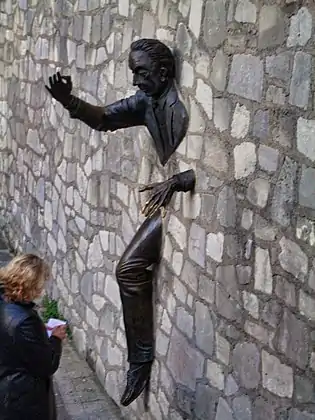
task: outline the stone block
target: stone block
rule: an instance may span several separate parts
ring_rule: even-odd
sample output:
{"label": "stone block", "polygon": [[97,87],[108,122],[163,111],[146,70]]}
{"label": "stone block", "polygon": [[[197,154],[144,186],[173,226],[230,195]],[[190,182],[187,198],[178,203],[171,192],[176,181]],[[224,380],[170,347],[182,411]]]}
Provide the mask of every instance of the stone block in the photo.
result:
{"label": "stone block", "polygon": [[268,199],[270,187],[269,181],[265,179],[261,178],[257,178],[250,183],[248,187],[247,193],[247,197],[250,202],[254,205],[260,208],[264,208],[266,206]]}
{"label": "stone block", "polygon": [[297,14],[291,17],[290,28],[289,35],[287,41],[287,47],[300,46],[304,46],[308,42],[311,37],[312,33],[312,16],[306,7],[303,7],[298,10]]}
{"label": "stone block", "polygon": [[217,204],[217,217],[221,226],[228,227],[234,227],[236,222],[236,200],[234,192],[232,188],[226,186],[220,191]]}
{"label": "stone block", "polygon": [[265,241],[274,241],[277,233],[277,228],[271,225],[268,221],[257,214],[255,218],[255,228],[254,226],[255,237],[261,239]]}
{"label": "stone block", "polygon": [[248,396],[242,395],[244,396],[236,397],[233,401],[233,409],[234,415],[236,420],[252,420],[252,405],[250,400]]}
{"label": "stone block", "polygon": [[299,152],[303,153],[306,157],[314,162],[315,160],[315,120],[307,120],[302,117],[298,119],[297,126],[297,147]]}
{"label": "stone block", "polygon": [[208,234],[207,239],[206,249],[207,255],[208,256],[217,262],[222,262],[223,251],[224,247],[224,235],[220,232],[216,233],[218,234],[212,233]]}
{"label": "stone block", "polygon": [[242,317],[241,308],[238,302],[230,297],[228,293],[221,285],[217,284],[216,287],[216,305],[218,313],[225,318],[232,321],[241,322]]}
{"label": "stone block", "polygon": [[216,415],[215,420],[219,420],[223,419],[228,420],[234,420],[233,417],[233,413],[230,407],[226,401],[222,398],[220,398],[218,403]]}
{"label": "stone block", "polygon": [[292,398],[293,392],[293,373],[292,368],[281,363],[279,359],[263,350],[262,353],[262,373],[263,387],[267,389],[272,393],[281,397]]}
{"label": "stone block", "polygon": [[312,65],[312,58],[309,54],[299,51],[295,55],[292,75],[290,89],[290,95],[289,100],[290,104],[307,110],[309,100],[310,90],[311,77]]}
{"label": "stone block", "polygon": [[270,211],[272,219],[276,222],[285,227],[289,226],[291,221],[291,215],[293,210],[295,189],[294,187],[296,178],[297,170],[297,165],[294,161],[287,157],[286,157],[281,169],[275,188]]}
{"label": "stone block", "polygon": [[209,120],[212,120],[213,116],[213,95],[211,87],[205,83],[200,79],[197,79],[196,98],[203,108]]}
{"label": "stone block", "polygon": [[275,149],[268,146],[262,145],[260,145],[259,148],[258,152],[258,156],[259,166],[264,170],[268,172],[274,172],[277,170],[278,166],[279,155],[279,151]]}
{"label": "stone block", "polygon": [[201,24],[203,5],[203,1],[201,0],[195,0],[195,1],[192,8],[191,6],[190,13],[189,22],[189,26],[192,32],[198,40],[200,34]]}
{"label": "stone block", "polygon": [[199,383],[198,385],[197,383],[196,396],[195,413],[198,419],[203,420],[207,420],[215,417],[215,413],[217,404],[219,397],[219,391],[205,384]]}
{"label": "stone block", "polygon": [[[192,40],[185,24],[181,22],[178,26],[176,36],[176,45],[180,52],[184,55],[189,55],[191,51],[192,44]],[[143,24],[145,20],[145,18],[144,17]]]}
{"label": "stone block", "polygon": [[255,294],[248,292],[244,290],[242,294],[244,308],[253,318],[258,319],[259,315],[259,304],[257,296]]}
{"label": "stone block", "polygon": [[180,331],[187,335],[189,337],[187,338],[192,338],[194,320],[191,314],[188,313],[184,308],[180,307],[177,310],[176,323]]}
{"label": "stone block", "polygon": [[315,387],[313,382],[308,378],[304,376],[295,376],[294,380],[295,384],[295,394],[297,402],[302,404],[309,403],[313,403],[314,405],[315,399]]}
{"label": "stone block", "polygon": [[249,129],[250,121],[250,113],[244,105],[243,106],[238,103],[234,111],[232,122],[231,131],[231,135],[236,138],[239,139],[246,137],[247,134]]}
{"label": "stone block", "polygon": [[261,49],[269,48],[270,47],[274,47],[283,43],[285,38],[285,20],[280,8],[276,6],[272,6],[264,5],[260,11],[259,22],[259,34],[258,47]]}
{"label": "stone block", "polygon": [[219,139],[216,135],[212,136],[207,136],[204,141],[205,155],[203,161],[205,166],[213,169],[218,172],[225,173],[228,171],[228,156],[227,149],[223,141]]}
{"label": "stone block", "polygon": [[207,306],[199,302],[196,302],[195,324],[196,330],[196,343],[199,348],[205,352],[210,356],[213,354],[214,348],[214,328],[212,318],[209,310]]}
{"label": "stone block", "polygon": [[276,55],[268,56],[266,58],[266,72],[270,77],[278,79],[286,83],[290,81],[290,65],[291,55],[285,51],[284,53],[280,53]]}
{"label": "stone block", "polygon": [[206,235],[205,230],[196,224],[192,223],[189,236],[188,249],[188,253],[190,258],[203,268],[205,265],[205,255],[206,239]]}
{"label": "stone block", "polygon": [[244,23],[254,23],[256,22],[257,14],[257,8],[255,4],[248,0],[238,0],[235,12],[235,19],[237,22]]}
{"label": "stone block", "polygon": [[204,32],[204,39],[206,44],[209,48],[213,48],[219,46],[225,39],[227,35],[226,18],[227,17],[225,0],[207,0],[205,9],[204,26],[203,28]]}
{"label": "stone block", "polygon": [[308,259],[306,255],[302,250],[299,245],[288,239],[283,236],[279,243],[281,248],[281,252],[279,255],[279,261],[282,268],[289,273],[304,283],[308,270]]}
{"label": "stone block", "polygon": [[293,408],[290,410],[289,419],[290,420],[315,420],[315,414],[313,413],[309,413],[305,411],[300,411],[297,409]]}
{"label": "stone block", "polygon": [[212,70],[210,78],[210,80],[214,87],[220,91],[224,91],[227,81],[227,76],[229,60],[222,50],[218,50],[213,60],[212,66]]}
{"label": "stone block", "polygon": [[300,182],[299,191],[299,204],[308,208],[315,209],[315,169],[302,165],[302,174]]}
{"label": "stone block", "polygon": [[255,344],[251,343],[238,343],[233,351],[232,360],[233,369],[235,373],[237,379],[240,385],[241,386],[247,389],[256,389],[260,382],[260,353],[258,349]]}
{"label": "stone block", "polygon": [[300,290],[299,299],[299,310],[302,315],[306,316],[309,320],[314,322],[315,320],[315,309],[314,311],[315,305],[315,299],[313,298],[302,290]]}
{"label": "stone block", "polygon": [[257,246],[255,256],[255,290],[257,290],[267,294],[271,294],[272,292],[273,279],[272,278],[272,272],[269,253],[268,249],[258,248]]}
{"label": "stone block", "polygon": [[193,348],[182,334],[175,328],[173,327],[167,361],[167,365],[173,376],[175,381],[193,390],[195,389],[196,383],[196,379],[202,377],[204,362],[204,357],[197,350]]}
{"label": "stone block", "polygon": [[260,102],[262,98],[263,78],[263,63],[258,57],[247,54],[235,54],[233,58],[229,80],[228,88],[228,92],[235,94],[248,99]]}
{"label": "stone block", "polygon": [[234,160],[235,170],[234,168],[235,175],[234,175],[236,179],[240,179],[246,177],[255,171],[256,165],[256,151],[255,144],[250,142],[243,142],[242,144],[235,146],[234,151]]}
{"label": "stone block", "polygon": [[221,132],[222,132],[229,129],[231,113],[231,104],[229,99],[221,98],[216,98],[214,101],[214,124],[217,129]]}

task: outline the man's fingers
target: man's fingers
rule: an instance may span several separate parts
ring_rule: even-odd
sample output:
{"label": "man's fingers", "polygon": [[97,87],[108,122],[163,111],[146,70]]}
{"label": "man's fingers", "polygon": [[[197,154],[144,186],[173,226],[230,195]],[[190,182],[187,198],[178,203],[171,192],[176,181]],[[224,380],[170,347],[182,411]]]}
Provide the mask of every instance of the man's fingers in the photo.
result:
{"label": "man's fingers", "polygon": [[52,75],[51,77],[50,75],[49,80],[50,87],[52,87],[54,83]]}
{"label": "man's fingers", "polygon": [[60,72],[57,72],[56,77],[57,75],[57,81],[60,82],[62,81],[62,78]]}

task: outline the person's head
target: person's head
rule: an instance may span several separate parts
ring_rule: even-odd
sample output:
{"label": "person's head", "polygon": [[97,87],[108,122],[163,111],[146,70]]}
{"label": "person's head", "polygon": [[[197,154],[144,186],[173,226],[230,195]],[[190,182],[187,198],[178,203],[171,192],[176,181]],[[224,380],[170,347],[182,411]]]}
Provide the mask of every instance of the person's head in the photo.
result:
{"label": "person's head", "polygon": [[0,269],[0,284],[3,288],[5,298],[11,301],[26,302],[30,302],[39,297],[43,291],[45,282],[48,278],[50,271],[46,262],[38,256],[31,254],[26,254],[16,257],[11,260],[8,265]]}
{"label": "person's head", "polygon": [[137,86],[149,96],[157,97],[161,95],[168,86],[170,81],[175,78],[175,59],[170,49],[164,44],[158,40],[154,39],[140,39],[131,43],[131,47],[129,57],[129,66],[133,74],[133,82],[134,86]]}

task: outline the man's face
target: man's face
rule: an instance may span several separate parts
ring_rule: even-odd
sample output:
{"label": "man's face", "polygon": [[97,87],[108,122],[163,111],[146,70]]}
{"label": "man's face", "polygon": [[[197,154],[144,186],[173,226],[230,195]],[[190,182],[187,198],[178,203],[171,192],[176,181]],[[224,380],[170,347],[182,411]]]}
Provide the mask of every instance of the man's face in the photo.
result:
{"label": "man's face", "polygon": [[148,54],[148,53],[141,51],[132,51],[129,56],[129,66],[133,74],[133,85],[137,86],[149,96],[155,97],[160,95],[163,91],[168,81],[162,82],[161,77],[160,70],[158,66],[154,64]]}

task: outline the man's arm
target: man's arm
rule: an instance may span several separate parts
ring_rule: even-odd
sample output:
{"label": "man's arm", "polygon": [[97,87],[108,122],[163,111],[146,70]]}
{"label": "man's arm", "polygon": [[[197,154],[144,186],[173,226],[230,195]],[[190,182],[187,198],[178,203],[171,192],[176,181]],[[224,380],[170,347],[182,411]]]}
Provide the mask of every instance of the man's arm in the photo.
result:
{"label": "man's arm", "polygon": [[139,91],[134,95],[128,98],[120,100],[112,104],[105,107],[101,107],[92,105],[71,94],[72,88],[71,76],[62,76],[58,73],[48,79],[50,86],[46,88],[54,98],[64,106],[69,112],[71,118],[79,119],[92,128],[101,131],[113,131],[118,129],[130,127],[144,124],[145,106],[145,99],[143,93]]}

